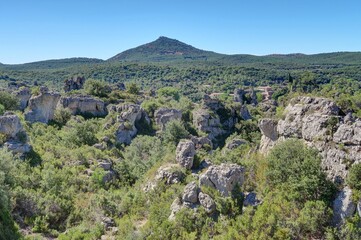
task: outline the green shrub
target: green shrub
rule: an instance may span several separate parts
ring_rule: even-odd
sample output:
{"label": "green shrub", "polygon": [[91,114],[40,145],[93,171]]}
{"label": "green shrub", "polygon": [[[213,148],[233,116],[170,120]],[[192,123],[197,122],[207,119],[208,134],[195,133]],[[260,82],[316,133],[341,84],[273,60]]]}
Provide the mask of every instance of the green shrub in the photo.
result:
{"label": "green shrub", "polygon": [[5,109],[6,110],[17,110],[17,109],[19,106],[19,101],[16,96],[15,96],[8,92],[4,91],[0,91],[0,103]]}
{"label": "green shrub", "polygon": [[107,83],[103,81],[91,79],[89,79],[85,81],[84,85],[84,89],[86,93],[94,96],[101,97],[107,97],[111,90]]}
{"label": "green shrub", "polygon": [[158,89],[157,93],[159,97],[164,97],[168,98],[168,97],[172,98],[177,101],[179,101],[180,97],[179,90],[177,88],[171,87],[165,87]]}
{"label": "green shrub", "polygon": [[165,142],[170,143],[177,145],[180,140],[184,138],[188,137],[189,133],[185,128],[183,122],[178,120],[173,120],[169,122],[166,125],[164,132],[162,133],[162,137]]}

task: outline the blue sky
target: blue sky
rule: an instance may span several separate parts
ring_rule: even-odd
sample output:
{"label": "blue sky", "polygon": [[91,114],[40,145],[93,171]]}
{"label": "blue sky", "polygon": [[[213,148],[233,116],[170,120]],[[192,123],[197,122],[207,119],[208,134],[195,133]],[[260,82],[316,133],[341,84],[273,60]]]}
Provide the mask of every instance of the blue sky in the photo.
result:
{"label": "blue sky", "polygon": [[315,53],[341,51],[361,51],[361,0],[356,0],[240,0],[214,0],[167,0],[117,0],[0,0],[0,63],[20,63],[50,59],[77,57],[92,57],[106,59],[122,51],[154,40],[160,36],[174,38],[202,49],[228,54],[243,53],[259,55],[278,53]]}

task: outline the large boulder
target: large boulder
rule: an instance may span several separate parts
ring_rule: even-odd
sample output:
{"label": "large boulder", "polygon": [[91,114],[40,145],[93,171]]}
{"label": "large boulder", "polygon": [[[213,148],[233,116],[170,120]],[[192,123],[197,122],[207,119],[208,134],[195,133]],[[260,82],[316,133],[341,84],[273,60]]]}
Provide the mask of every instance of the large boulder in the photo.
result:
{"label": "large boulder", "polygon": [[19,110],[24,111],[27,106],[28,106],[28,102],[31,96],[31,92],[29,88],[27,87],[21,87],[21,88],[13,92],[13,96],[14,95],[18,98],[20,103],[19,104]]}
{"label": "large boulder", "polygon": [[244,168],[236,164],[227,164],[223,163],[220,165],[213,165],[208,168],[207,171],[202,174],[199,178],[199,182],[200,186],[212,187],[216,189],[220,192],[222,196],[226,197],[230,196],[236,185],[242,186],[244,179]]}
{"label": "large boulder", "polygon": [[258,124],[262,134],[260,145],[260,152],[265,153],[272,147],[274,146],[278,138],[277,126],[278,122],[276,120],[270,119],[261,119]]}
{"label": "large boulder", "polygon": [[102,100],[89,96],[65,96],[61,97],[58,104],[58,108],[65,108],[69,110],[70,110],[71,114],[74,115],[80,114],[81,115],[87,115],[97,117],[101,117],[107,115],[107,110],[105,106],[105,104]]}
{"label": "large boulder", "polygon": [[1,116],[0,117],[0,133],[4,135],[8,138],[10,138],[14,139],[18,137],[18,134],[24,132],[23,126],[22,125],[18,116],[10,112],[8,112]]}
{"label": "large boulder", "polygon": [[333,203],[333,224],[336,226],[340,226],[345,220],[353,215],[356,209],[356,205],[352,200],[352,192],[350,188],[346,187],[343,189],[338,193],[336,198]]}
{"label": "large boulder", "polygon": [[211,140],[207,137],[198,137],[192,136],[191,139],[194,144],[196,149],[205,148],[209,148],[209,150],[213,148],[213,144]]}
{"label": "large boulder", "polygon": [[25,120],[30,122],[32,123],[37,122],[48,123],[48,121],[52,120],[54,116],[54,112],[60,98],[60,94],[55,92],[49,92],[47,88],[45,87],[41,87],[40,90],[40,94],[36,96],[32,96],[29,100],[28,108],[27,109],[25,113]]}
{"label": "large boulder", "polygon": [[250,114],[248,109],[246,105],[242,105],[240,108],[240,118],[243,120],[247,120],[252,119],[252,116]]}
{"label": "large boulder", "polygon": [[189,140],[184,140],[180,142],[179,142],[176,149],[176,160],[181,166],[186,168],[187,169],[191,169],[193,165],[193,163],[195,152],[195,146],[193,142]]}
{"label": "large boulder", "polygon": [[155,111],[154,115],[156,124],[160,127],[161,131],[164,131],[167,123],[170,121],[175,120],[181,120],[182,116],[182,112],[181,111],[176,109],[161,108],[156,111]]}
{"label": "large boulder", "polygon": [[235,89],[234,92],[233,98],[234,102],[236,102],[243,103],[245,99],[245,95],[247,93],[242,89]]}
{"label": "large boulder", "polygon": [[192,203],[194,204],[198,202],[198,195],[200,191],[200,190],[196,182],[192,182],[187,185],[186,186],[184,190],[182,198],[183,202],[187,202]]}

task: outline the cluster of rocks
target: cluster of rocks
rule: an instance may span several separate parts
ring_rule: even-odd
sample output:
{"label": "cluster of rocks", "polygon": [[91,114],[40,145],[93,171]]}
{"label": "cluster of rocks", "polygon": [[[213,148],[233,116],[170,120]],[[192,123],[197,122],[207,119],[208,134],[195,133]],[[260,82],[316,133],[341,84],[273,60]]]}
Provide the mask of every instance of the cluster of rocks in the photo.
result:
{"label": "cluster of rocks", "polygon": [[173,120],[181,120],[182,116],[182,112],[181,111],[176,109],[161,108],[154,112],[155,123],[159,126],[159,127],[161,131],[164,131],[166,127],[167,123]]}
{"label": "cluster of rocks", "polygon": [[171,206],[171,214],[169,217],[171,220],[175,218],[175,214],[181,210],[184,207],[195,209],[202,206],[208,214],[213,214],[216,210],[216,204],[214,200],[210,195],[206,193],[201,190],[203,188],[212,188],[220,192],[223,197],[227,197],[231,196],[232,191],[237,187],[241,187],[244,181],[244,168],[236,164],[222,164],[220,165],[213,165],[208,168],[205,172],[200,175],[198,183],[194,181],[185,186],[183,193],[181,198],[175,199]]}
{"label": "cluster of rocks", "polygon": [[[276,144],[289,138],[294,138],[301,139],[309,146],[315,148],[319,151],[322,158],[322,166],[329,178],[338,183],[343,183],[347,175],[349,166],[361,162],[361,120],[353,118],[351,114],[345,115],[335,103],[329,99],[313,97],[299,97],[291,100],[290,104],[285,108],[284,115],[284,119],[278,121],[271,119],[264,119],[260,120],[259,125],[262,135],[260,146],[260,151],[266,154]],[[355,205],[349,197],[351,190],[346,187],[339,192],[334,204],[334,221],[337,226],[343,219],[352,215],[355,211]]]}

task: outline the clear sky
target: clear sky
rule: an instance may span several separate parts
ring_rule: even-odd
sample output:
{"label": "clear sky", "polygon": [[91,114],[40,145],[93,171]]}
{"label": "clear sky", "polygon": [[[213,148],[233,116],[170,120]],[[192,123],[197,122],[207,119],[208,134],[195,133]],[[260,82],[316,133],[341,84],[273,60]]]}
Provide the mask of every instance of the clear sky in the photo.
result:
{"label": "clear sky", "polygon": [[0,62],[9,64],[73,57],[90,57],[106,59],[120,52],[154,40],[160,36],[174,38],[199,48],[227,54],[244,53],[259,55],[278,53],[315,53],[341,51],[361,51],[361,0],[216,0],[70,0],[0,0]]}

